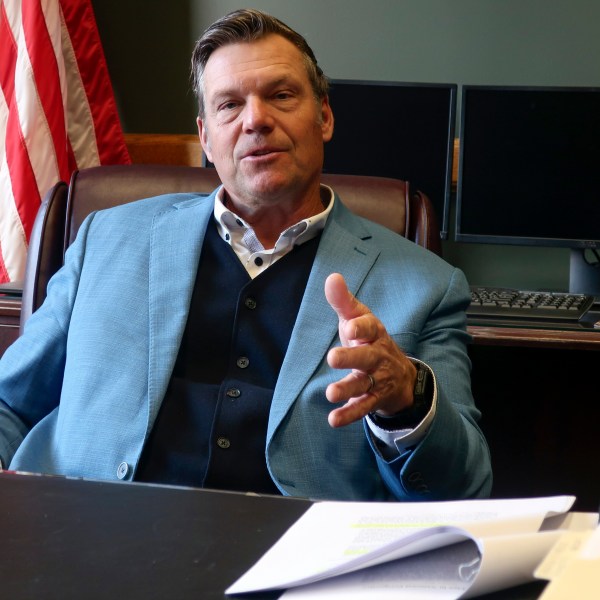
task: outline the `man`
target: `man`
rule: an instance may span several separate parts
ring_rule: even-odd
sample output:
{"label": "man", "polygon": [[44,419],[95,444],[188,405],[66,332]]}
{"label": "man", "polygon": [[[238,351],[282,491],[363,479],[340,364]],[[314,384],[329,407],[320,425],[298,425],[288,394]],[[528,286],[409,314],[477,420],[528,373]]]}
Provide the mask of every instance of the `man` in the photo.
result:
{"label": "man", "polygon": [[487,496],[491,485],[490,459],[470,390],[464,312],[469,292],[463,276],[439,258],[385,229],[352,215],[330,189],[319,184],[324,145],[333,135],[333,115],[327,99],[327,82],[305,40],[278,20],[253,10],[241,10],[216,21],[199,40],[192,59],[194,84],[199,100],[198,130],[203,148],[216,167],[224,185],[210,195],[168,195],[93,214],[84,222],[62,269],[50,283],[46,302],[30,319],[24,335],[5,353],[0,370],[0,458],[11,468],[86,477],[146,481],[333,499],[393,499],[426,500]]}

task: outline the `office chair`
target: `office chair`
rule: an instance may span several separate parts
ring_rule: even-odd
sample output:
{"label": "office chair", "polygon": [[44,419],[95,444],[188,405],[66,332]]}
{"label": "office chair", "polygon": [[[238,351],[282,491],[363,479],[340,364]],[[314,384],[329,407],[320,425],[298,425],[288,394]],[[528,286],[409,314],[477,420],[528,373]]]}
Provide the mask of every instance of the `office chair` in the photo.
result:
{"label": "office chair", "polygon": [[[60,181],[48,191],[43,200],[31,233],[24,281],[20,322],[21,333],[28,318],[44,301],[48,281],[62,265],[66,248],[72,243],[83,220],[90,212],[169,192],[210,192],[221,183],[216,172],[213,168],[165,165],[136,164],[94,167],[74,172],[69,185]],[[377,177],[327,174],[322,176],[322,181],[336,190],[348,208],[358,214],[381,224],[440,255],[441,247],[439,230],[433,208],[427,196],[418,191],[411,192],[408,183],[400,180]]]}

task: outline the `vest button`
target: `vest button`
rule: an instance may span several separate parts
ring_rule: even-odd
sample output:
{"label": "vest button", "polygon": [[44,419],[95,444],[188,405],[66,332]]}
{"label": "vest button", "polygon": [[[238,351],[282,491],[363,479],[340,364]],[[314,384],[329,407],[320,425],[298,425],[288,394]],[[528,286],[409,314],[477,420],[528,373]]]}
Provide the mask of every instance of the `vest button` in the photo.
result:
{"label": "vest button", "polygon": [[250,362],[248,358],[243,356],[237,359],[236,363],[239,368],[244,369],[248,367]]}
{"label": "vest button", "polygon": [[241,391],[237,388],[230,388],[226,391],[226,395],[231,398],[237,398],[241,395]]}
{"label": "vest button", "polygon": [[129,471],[129,465],[125,462],[121,462],[118,467],[117,471],[117,475],[118,479],[123,480],[127,475]]}
{"label": "vest button", "polygon": [[255,299],[251,297],[247,297],[245,300],[245,305],[248,309],[253,310],[256,308],[257,304],[256,300]]}
{"label": "vest button", "polygon": [[227,449],[231,446],[230,440],[224,437],[219,437],[217,440],[217,444],[219,448],[223,449]]}

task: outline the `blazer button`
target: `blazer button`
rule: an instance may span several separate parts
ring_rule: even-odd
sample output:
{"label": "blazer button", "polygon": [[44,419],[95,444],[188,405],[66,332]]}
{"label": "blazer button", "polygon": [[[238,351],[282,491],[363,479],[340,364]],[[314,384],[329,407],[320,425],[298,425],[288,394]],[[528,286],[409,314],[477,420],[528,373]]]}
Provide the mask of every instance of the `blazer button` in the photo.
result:
{"label": "blazer button", "polygon": [[126,478],[129,472],[129,467],[128,463],[124,462],[122,462],[118,467],[117,471],[117,475],[118,479],[122,480]]}
{"label": "blazer button", "polygon": [[237,359],[236,363],[239,368],[244,369],[248,367],[250,362],[248,358],[244,356],[242,356]]}

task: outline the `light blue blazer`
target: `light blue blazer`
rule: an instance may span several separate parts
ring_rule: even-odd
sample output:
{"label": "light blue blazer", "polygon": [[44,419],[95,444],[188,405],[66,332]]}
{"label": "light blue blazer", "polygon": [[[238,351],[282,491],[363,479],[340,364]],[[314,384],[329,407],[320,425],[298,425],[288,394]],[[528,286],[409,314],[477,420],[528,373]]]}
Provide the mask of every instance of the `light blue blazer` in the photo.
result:
{"label": "light blue blazer", "polygon": [[[480,415],[472,400],[464,309],[468,301],[468,288],[462,273],[431,253],[380,226],[351,214],[336,197],[334,209],[325,227],[273,397],[265,447],[268,470],[282,494],[323,499],[381,500],[390,498],[416,500],[486,497],[491,487],[490,459],[486,442],[476,423]],[[90,214],[68,252],[65,265],[50,282],[46,302],[29,320],[24,333],[0,360],[0,460],[12,469],[98,479],[131,480],[166,392],[183,333],[206,227],[212,221],[214,193],[209,196],[193,194],[165,195]],[[435,372],[439,390],[437,414],[424,440],[412,451],[386,461],[361,423],[333,430],[326,420],[332,406],[323,395],[327,385],[344,374],[327,367],[326,352],[338,343],[338,321],[323,292],[325,278],[332,272],[342,272],[352,293],[372,309],[404,352],[427,363]]]}

